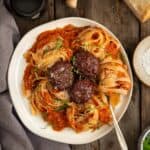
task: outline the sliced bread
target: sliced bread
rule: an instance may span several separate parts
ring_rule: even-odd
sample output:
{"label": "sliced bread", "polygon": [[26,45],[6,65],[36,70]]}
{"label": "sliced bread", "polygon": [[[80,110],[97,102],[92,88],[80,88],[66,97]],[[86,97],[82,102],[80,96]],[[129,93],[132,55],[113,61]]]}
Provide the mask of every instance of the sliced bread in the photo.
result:
{"label": "sliced bread", "polygon": [[124,0],[134,13],[140,20],[142,22],[144,22],[148,20],[149,18],[150,20],[150,0]]}

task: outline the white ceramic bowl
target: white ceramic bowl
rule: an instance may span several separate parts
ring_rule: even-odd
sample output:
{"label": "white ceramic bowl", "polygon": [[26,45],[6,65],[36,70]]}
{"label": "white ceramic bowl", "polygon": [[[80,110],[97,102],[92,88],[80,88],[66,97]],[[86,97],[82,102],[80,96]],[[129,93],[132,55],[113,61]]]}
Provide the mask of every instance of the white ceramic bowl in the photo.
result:
{"label": "white ceramic bowl", "polygon": [[[17,46],[11,60],[8,73],[8,81],[11,98],[17,113],[23,123],[29,130],[37,135],[38,135],[47,139],[70,144],[83,144],[91,142],[100,138],[107,134],[111,131],[113,127],[109,125],[105,125],[98,129],[93,132],[89,131],[76,134],[72,129],[67,128],[60,132],[55,131],[43,120],[41,116],[33,116],[30,111],[29,105],[29,101],[22,95],[21,87],[21,83],[24,71],[26,65],[25,61],[23,57],[24,52],[28,50],[32,45],[35,41],[37,36],[42,32],[47,30],[54,29],[57,27],[62,27],[68,24],[72,24],[76,26],[87,26],[87,25],[100,27],[104,29],[105,30],[117,40],[118,40],[112,32],[102,25],[94,21],[77,17],[69,17],[71,18],[67,18],[61,19],[44,24],[37,27],[28,32],[20,41]],[[116,107],[115,112],[118,121],[121,118],[127,109],[128,106],[131,98],[133,86],[133,81],[131,69],[126,53],[122,45],[121,46],[121,52],[124,58],[125,63],[127,64],[132,85],[131,84],[131,89],[128,94],[127,96],[122,97],[122,98],[118,106]]]}
{"label": "white ceramic bowl", "polygon": [[135,72],[138,77],[142,82],[148,86],[150,86],[150,75],[148,74],[147,73],[144,68],[142,62],[143,58],[143,54],[149,49],[150,49],[150,36],[149,36],[145,38],[144,38],[137,46],[134,52],[133,59],[133,64]]}
{"label": "white ceramic bowl", "polygon": [[150,127],[147,127],[142,133],[139,139],[138,144],[138,150],[145,150],[143,148],[143,144],[145,139],[149,134],[150,136]]}

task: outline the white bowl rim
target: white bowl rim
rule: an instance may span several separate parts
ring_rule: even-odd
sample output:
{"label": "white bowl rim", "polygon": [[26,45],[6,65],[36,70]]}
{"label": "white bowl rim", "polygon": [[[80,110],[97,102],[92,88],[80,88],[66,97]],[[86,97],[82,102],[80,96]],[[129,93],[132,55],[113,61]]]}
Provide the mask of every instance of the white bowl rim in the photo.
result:
{"label": "white bowl rim", "polygon": [[150,126],[148,126],[148,127],[144,129],[139,138],[138,143],[138,150],[143,150],[143,143],[148,134],[150,134]]}
{"label": "white bowl rim", "polygon": [[[138,70],[137,69],[136,57],[138,52],[141,51],[139,52],[146,50],[144,49],[139,48],[143,46],[141,45],[145,44],[143,43],[146,42],[150,41],[150,36],[147,36],[141,40],[136,47],[133,55],[133,60],[132,64],[133,62],[133,67],[136,74],[140,81],[146,85],[146,86],[150,86],[150,82],[147,82],[146,78],[142,78]],[[149,76],[145,73],[144,75],[147,77]]]}
{"label": "white bowl rim", "polygon": [[[13,62],[13,58],[17,48],[19,44],[20,43],[21,43],[24,38],[34,30],[37,28],[39,28],[45,25],[54,23],[62,21],[68,21],[73,19],[74,20],[83,21],[95,24],[95,26],[96,26],[100,27],[106,31],[116,39],[120,43],[122,51],[123,56],[125,56],[126,62],[127,66],[128,64],[128,69],[131,81],[131,88],[129,94],[128,99],[123,111],[122,111],[120,116],[116,119],[119,121],[122,118],[128,107],[131,100],[131,98],[133,90],[133,79],[131,67],[130,63],[128,59],[128,57],[124,48],[122,44],[118,39],[108,28],[101,24],[95,21],[89,19],[78,17],[65,17],[67,18],[63,18],[51,21],[43,24],[36,27],[35,27],[26,33],[19,42],[15,49],[10,62],[8,72],[8,85],[11,98],[13,104],[18,115],[20,119],[23,123],[27,129],[28,129],[33,133],[41,137],[51,140],[63,143],[79,145],[77,144],[85,144],[90,143],[101,138],[109,133],[113,128],[113,126],[110,127],[105,133],[105,134],[97,136],[92,139],[84,141],[77,141],[79,142],[74,141],[70,142],[70,141],[59,140],[54,138],[52,139],[48,138],[45,136],[38,133],[31,128],[30,127],[23,118],[17,108],[17,106],[15,102],[15,95],[13,94],[13,90],[11,86],[11,81],[12,77],[11,72],[11,66]],[[72,23],[67,23],[70,24]]]}

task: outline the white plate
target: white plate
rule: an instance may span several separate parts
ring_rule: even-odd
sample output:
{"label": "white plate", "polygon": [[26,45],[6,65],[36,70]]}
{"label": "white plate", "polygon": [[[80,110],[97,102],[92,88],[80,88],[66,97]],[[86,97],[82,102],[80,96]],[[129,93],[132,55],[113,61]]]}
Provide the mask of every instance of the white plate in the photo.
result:
{"label": "white plate", "polygon": [[150,86],[150,75],[147,74],[143,67],[142,62],[143,56],[144,52],[150,48],[150,36],[149,36],[145,38],[137,45],[137,46],[134,52],[133,59],[133,63],[134,69],[136,73],[136,74],[141,81],[145,84],[149,86]]}
{"label": "white plate", "polygon": [[[28,32],[21,40],[18,44],[12,57],[8,73],[8,81],[10,93],[13,103],[18,115],[25,126],[31,131],[37,135],[52,140],[64,143],[73,144],[83,144],[91,142],[100,138],[107,134],[111,131],[113,127],[107,125],[103,126],[99,129],[94,131],[94,132],[89,131],[76,134],[72,129],[67,128],[60,132],[55,131],[50,127],[52,126],[47,126],[47,123],[40,117],[42,116],[33,116],[30,111],[29,107],[29,103],[27,99],[22,95],[21,88],[21,83],[26,63],[23,57],[23,55],[32,45],[35,41],[37,36],[42,32],[47,30],[54,29],[57,27],[62,27],[68,24],[72,24],[76,26],[87,26],[87,25],[100,27],[104,29],[105,30],[117,40],[118,40],[113,33],[108,30],[107,28],[100,24],[92,20],[75,17],[69,17],[71,18],[67,18],[61,19],[44,24],[37,27]],[[129,73],[131,80],[132,84],[131,89],[128,94],[127,96],[124,96],[115,110],[115,113],[118,120],[121,119],[121,118],[127,109],[128,106],[131,98],[133,86],[133,82],[131,69],[126,53],[124,49],[121,44],[121,50],[123,57],[124,55],[124,60],[128,67]]]}

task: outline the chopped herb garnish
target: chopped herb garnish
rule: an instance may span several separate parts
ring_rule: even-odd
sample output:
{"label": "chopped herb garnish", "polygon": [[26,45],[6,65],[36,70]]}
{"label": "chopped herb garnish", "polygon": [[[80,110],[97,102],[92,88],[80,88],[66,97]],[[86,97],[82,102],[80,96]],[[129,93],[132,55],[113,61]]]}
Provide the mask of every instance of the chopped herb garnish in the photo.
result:
{"label": "chopped herb garnish", "polygon": [[44,55],[50,51],[52,50],[59,49],[62,47],[63,43],[63,40],[60,36],[56,41],[54,46],[48,46],[44,49],[43,54]]}
{"label": "chopped herb garnish", "polygon": [[56,42],[55,50],[56,49],[58,49],[62,47],[63,43],[63,39],[62,38],[58,38]]}
{"label": "chopped herb garnish", "polygon": [[63,100],[56,98],[54,100],[59,102]]}
{"label": "chopped herb garnish", "polygon": [[75,56],[74,55],[71,59],[72,64],[74,65],[76,60]]}
{"label": "chopped herb garnish", "polygon": [[59,106],[56,110],[57,111],[62,111],[69,107],[70,106],[66,103],[62,104],[64,105]]}

